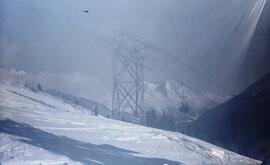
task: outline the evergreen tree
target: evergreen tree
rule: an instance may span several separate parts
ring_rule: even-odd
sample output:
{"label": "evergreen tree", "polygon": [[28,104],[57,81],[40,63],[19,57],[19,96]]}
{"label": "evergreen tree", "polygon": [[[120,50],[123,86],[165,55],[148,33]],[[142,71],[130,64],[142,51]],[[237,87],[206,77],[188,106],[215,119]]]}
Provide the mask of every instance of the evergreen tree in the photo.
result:
{"label": "evergreen tree", "polygon": [[38,90],[38,91],[42,91],[42,87],[40,83],[39,82],[37,86]]}
{"label": "evergreen tree", "polygon": [[146,124],[147,126],[157,128],[158,124],[158,122],[155,110],[154,109],[150,109],[152,110],[146,112]]}
{"label": "evergreen tree", "polygon": [[24,85],[25,88],[29,88],[27,87],[29,86],[27,80]]}
{"label": "evergreen tree", "polygon": [[94,112],[96,117],[97,115],[98,117],[98,107],[96,106]]}

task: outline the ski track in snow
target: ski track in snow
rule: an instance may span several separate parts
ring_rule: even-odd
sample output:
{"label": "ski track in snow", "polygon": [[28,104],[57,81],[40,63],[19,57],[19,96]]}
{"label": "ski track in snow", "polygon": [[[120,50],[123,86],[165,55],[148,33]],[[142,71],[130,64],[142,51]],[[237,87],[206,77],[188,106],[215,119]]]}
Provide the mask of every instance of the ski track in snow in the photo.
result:
{"label": "ski track in snow", "polygon": [[161,165],[166,164],[170,165],[177,164],[185,164],[189,165],[204,164],[210,164],[247,165],[260,164],[260,162],[234,153],[202,141],[179,133],[155,129],[110,119],[100,116],[97,117],[84,113],[83,109],[78,110],[73,106],[56,99],[44,93],[34,93],[22,88],[0,85],[0,120],[2,124],[0,126],[0,161],[3,165],[10,164],[14,164],[18,165],[25,164],[81,164],[109,164],[118,165],[127,163],[132,165],[138,164]]}

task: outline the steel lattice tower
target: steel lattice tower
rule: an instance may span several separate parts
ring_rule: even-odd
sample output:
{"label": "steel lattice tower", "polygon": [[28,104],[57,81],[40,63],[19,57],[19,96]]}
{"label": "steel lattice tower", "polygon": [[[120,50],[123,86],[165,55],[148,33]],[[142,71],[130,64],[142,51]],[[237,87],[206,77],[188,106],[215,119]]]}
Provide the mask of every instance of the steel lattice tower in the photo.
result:
{"label": "steel lattice tower", "polygon": [[140,122],[143,118],[144,92],[144,58],[147,56],[143,55],[145,49],[151,49],[151,45],[142,40],[135,38],[126,31],[121,31],[118,35],[113,37],[107,38],[101,38],[100,41],[103,46],[109,48],[112,54],[113,60],[113,86],[112,109],[112,117],[114,118],[121,119],[125,118],[126,114],[133,114],[132,118],[126,119],[135,122]]}
{"label": "steel lattice tower", "polygon": [[144,57],[138,53],[139,49],[127,47],[122,47],[123,45],[117,50],[122,50],[114,54],[113,59],[113,92],[112,109],[113,117],[121,118],[124,113],[130,111],[133,113],[135,122],[139,120],[141,115],[144,98],[144,76],[143,65]]}

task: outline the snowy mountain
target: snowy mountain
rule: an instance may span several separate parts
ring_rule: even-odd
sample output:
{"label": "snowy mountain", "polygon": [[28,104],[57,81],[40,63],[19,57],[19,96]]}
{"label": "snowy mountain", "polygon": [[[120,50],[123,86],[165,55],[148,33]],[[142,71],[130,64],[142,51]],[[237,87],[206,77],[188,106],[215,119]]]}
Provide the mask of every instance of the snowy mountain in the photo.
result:
{"label": "snowy mountain", "polygon": [[89,110],[93,112],[91,113],[95,113],[95,111],[99,114],[105,117],[110,117],[111,115],[111,110],[104,105],[94,101],[92,101],[88,99],[80,97],[72,96],[74,95],[65,94],[61,92],[51,89],[46,89],[45,92],[59,99],[62,99],[62,101],[66,102],[71,105],[76,106],[74,107],[79,108],[81,107]]}
{"label": "snowy mountain", "polygon": [[[212,106],[212,103],[199,96],[195,92],[184,86],[179,82],[171,80],[163,82],[145,82],[145,96],[144,117],[141,121],[141,124],[147,126],[186,133],[193,121],[198,118],[198,116]],[[110,108],[111,102],[103,100],[111,100],[111,94],[104,92],[92,92],[91,88],[86,88],[95,84],[90,81],[75,81],[72,83],[64,83],[67,82],[71,82],[75,79],[85,79],[84,77],[75,75],[75,77],[63,76],[47,72],[37,73],[33,73],[22,71],[18,71],[14,69],[4,69],[0,68],[0,79],[2,83],[17,86],[25,87],[35,92],[38,92],[37,86],[40,82],[44,92],[73,106],[77,109],[83,108],[86,113],[94,113],[96,110],[101,115],[105,117],[111,117],[111,112]],[[183,97],[183,92],[189,106],[189,111],[185,113],[180,112],[180,108]],[[130,112],[123,112],[121,119],[125,121],[131,121],[134,115]],[[84,88],[83,93],[75,86],[80,86],[80,88]],[[96,87],[100,89],[101,87]],[[150,122],[146,120],[151,120]],[[102,84],[98,85],[102,86]]]}
{"label": "snowy mountain", "polygon": [[[182,83],[175,81],[169,80],[165,82],[145,82],[145,105],[146,115],[146,120],[150,117],[151,122],[150,123],[146,121],[147,126],[169,130],[178,131],[183,133],[187,132],[188,129],[192,122],[197,119],[199,115],[206,111],[208,108],[212,106],[212,102],[208,100],[203,99],[196,94],[196,93],[185,86],[182,86]],[[181,112],[181,106],[184,96],[189,108],[187,112]],[[157,119],[153,119],[152,115],[153,116],[157,116]]]}
{"label": "snowy mountain", "polygon": [[23,88],[4,85],[0,85],[0,141],[1,145],[0,150],[0,162],[3,164],[65,164],[83,164],[136,165],[142,164],[147,165],[162,165],[167,164],[171,165],[186,164],[234,164],[236,165],[259,164],[260,162],[234,153],[185,135],[178,133],[160,130],[127,123],[85,113],[83,110],[79,109],[70,104],[45,93],[36,93]]}
{"label": "snowy mountain", "polygon": [[[31,90],[36,91],[37,89],[37,84],[41,84],[44,92],[46,92],[75,106],[78,106],[91,110],[97,105],[99,108],[100,114],[106,117],[111,115],[109,108],[111,105],[111,95],[109,90],[102,92],[100,90],[104,84],[102,83],[96,83],[89,80],[84,76],[80,75],[61,75],[47,72],[33,73],[22,71],[18,71],[14,69],[6,69],[0,68],[0,81],[5,84],[20,86],[24,86],[27,85]],[[182,87],[180,82],[169,80],[164,82],[145,82],[145,110],[148,111],[154,110],[157,115],[161,115],[163,114],[182,119],[174,119],[180,122],[187,122],[189,123],[198,117],[198,115],[208,109],[213,104],[210,102],[200,97],[194,92],[184,86],[185,95],[191,111],[185,114],[178,112],[182,101]],[[130,113],[123,114],[129,118],[133,115]],[[100,92],[93,92],[93,88],[97,88]],[[76,87],[80,85],[80,88]],[[89,86],[94,86],[90,88]]]}
{"label": "snowy mountain", "polygon": [[[145,123],[141,123],[141,124],[157,128],[161,128],[167,130],[171,130],[183,132],[186,132],[191,123],[196,119],[200,113],[205,110],[207,106],[210,106],[206,102],[199,100],[202,98],[196,98],[196,95],[189,90],[185,90],[188,103],[189,101],[190,108],[189,112],[185,113],[181,113],[179,110],[182,99],[182,88],[180,84],[172,81],[168,81],[165,83],[146,83],[145,88],[145,93],[146,97],[145,102],[146,103],[145,110],[145,114],[152,115],[150,111],[154,110],[156,115],[159,119],[153,124]],[[99,115],[106,117],[111,117],[111,110],[104,105],[100,103],[84,98],[75,96],[51,89],[47,89],[43,91],[61,100],[78,108],[84,108],[88,110],[94,114],[96,110]],[[133,114],[130,112],[122,112],[123,117],[121,118],[126,121],[131,118]],[[31,89],[37,90],[36,88],[36,83]],[[175,128],[174,122],[177,122],[177,128]],[[172,121],[168,121],[168,116],[169,118]],[[164,115],[166,115],[167,118],[164,118]]]}
{"label": "snowy mountain", "polygon": [[194,92],[184,86],[183,85],[183,90],[182,87],[181,82],[174,81],[170,80],[169,80],[165,82],[146,82],[145,85],[145,102],[147,105],[152,107],[160,112],[164,110],[178,112],[181,104],[182,99],[183,91],[191,110],[194,112],[199,113],[209,108],[212,104],[207,100],[203,99],[200,97]]}
{"label": "snowy mountain", "polygon": [[80,97],[85,98],[89,100],[93,100],[97,102],[107,106],[111,106],[110,83],[103,82],[96,78],[82,73],[77,72],[71,73],[52,73],[47,71],[34,73],[32,72],[26,72],[22,70],[0,68],[0,83],[7,84],[19,86],[23,86],[27,83],[30,88],[36,90],[37,85],[39,82],[44,89],[53,89],[56,91],[66,94]]}

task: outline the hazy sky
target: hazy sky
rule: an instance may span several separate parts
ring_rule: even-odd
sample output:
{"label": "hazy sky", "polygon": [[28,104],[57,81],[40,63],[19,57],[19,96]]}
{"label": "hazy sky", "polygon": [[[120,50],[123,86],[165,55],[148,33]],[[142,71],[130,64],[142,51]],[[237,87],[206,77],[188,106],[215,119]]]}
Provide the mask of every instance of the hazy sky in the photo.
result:
{"label": "hazy sky", "polygon": [[[206,0],[202,1],[194,0],[116,0],[45,0],[0,0],[0,67],[17,69],[37,73],[47,71],[58,74],[70,74],[79,73],[106,83],[109,91],[112,78],[112,61],[110,51],[100,45],[99,38],[117,35],[117,30],[124,28],[132,34],[150,42],[161,50],[148,52],[149,58],[145,63],[153,69],[146,72],[146,81],[162,81],[174,78],[161,72],[152,65],[152,63],[162,68],[179,79],[191,85],[197,90],[205,92],[211,90],[217,91],[222,94],[226,93],[216,87],[211,87],[211,83],[184,66],[176,60],[164,54],[163,50],[171,55],[185,62],[231,90],[233,86],[233,82],[244,58],[244,53],[248,46],[258,22],[265,0]],[[88,9],[88,13],[82,12]]]}

